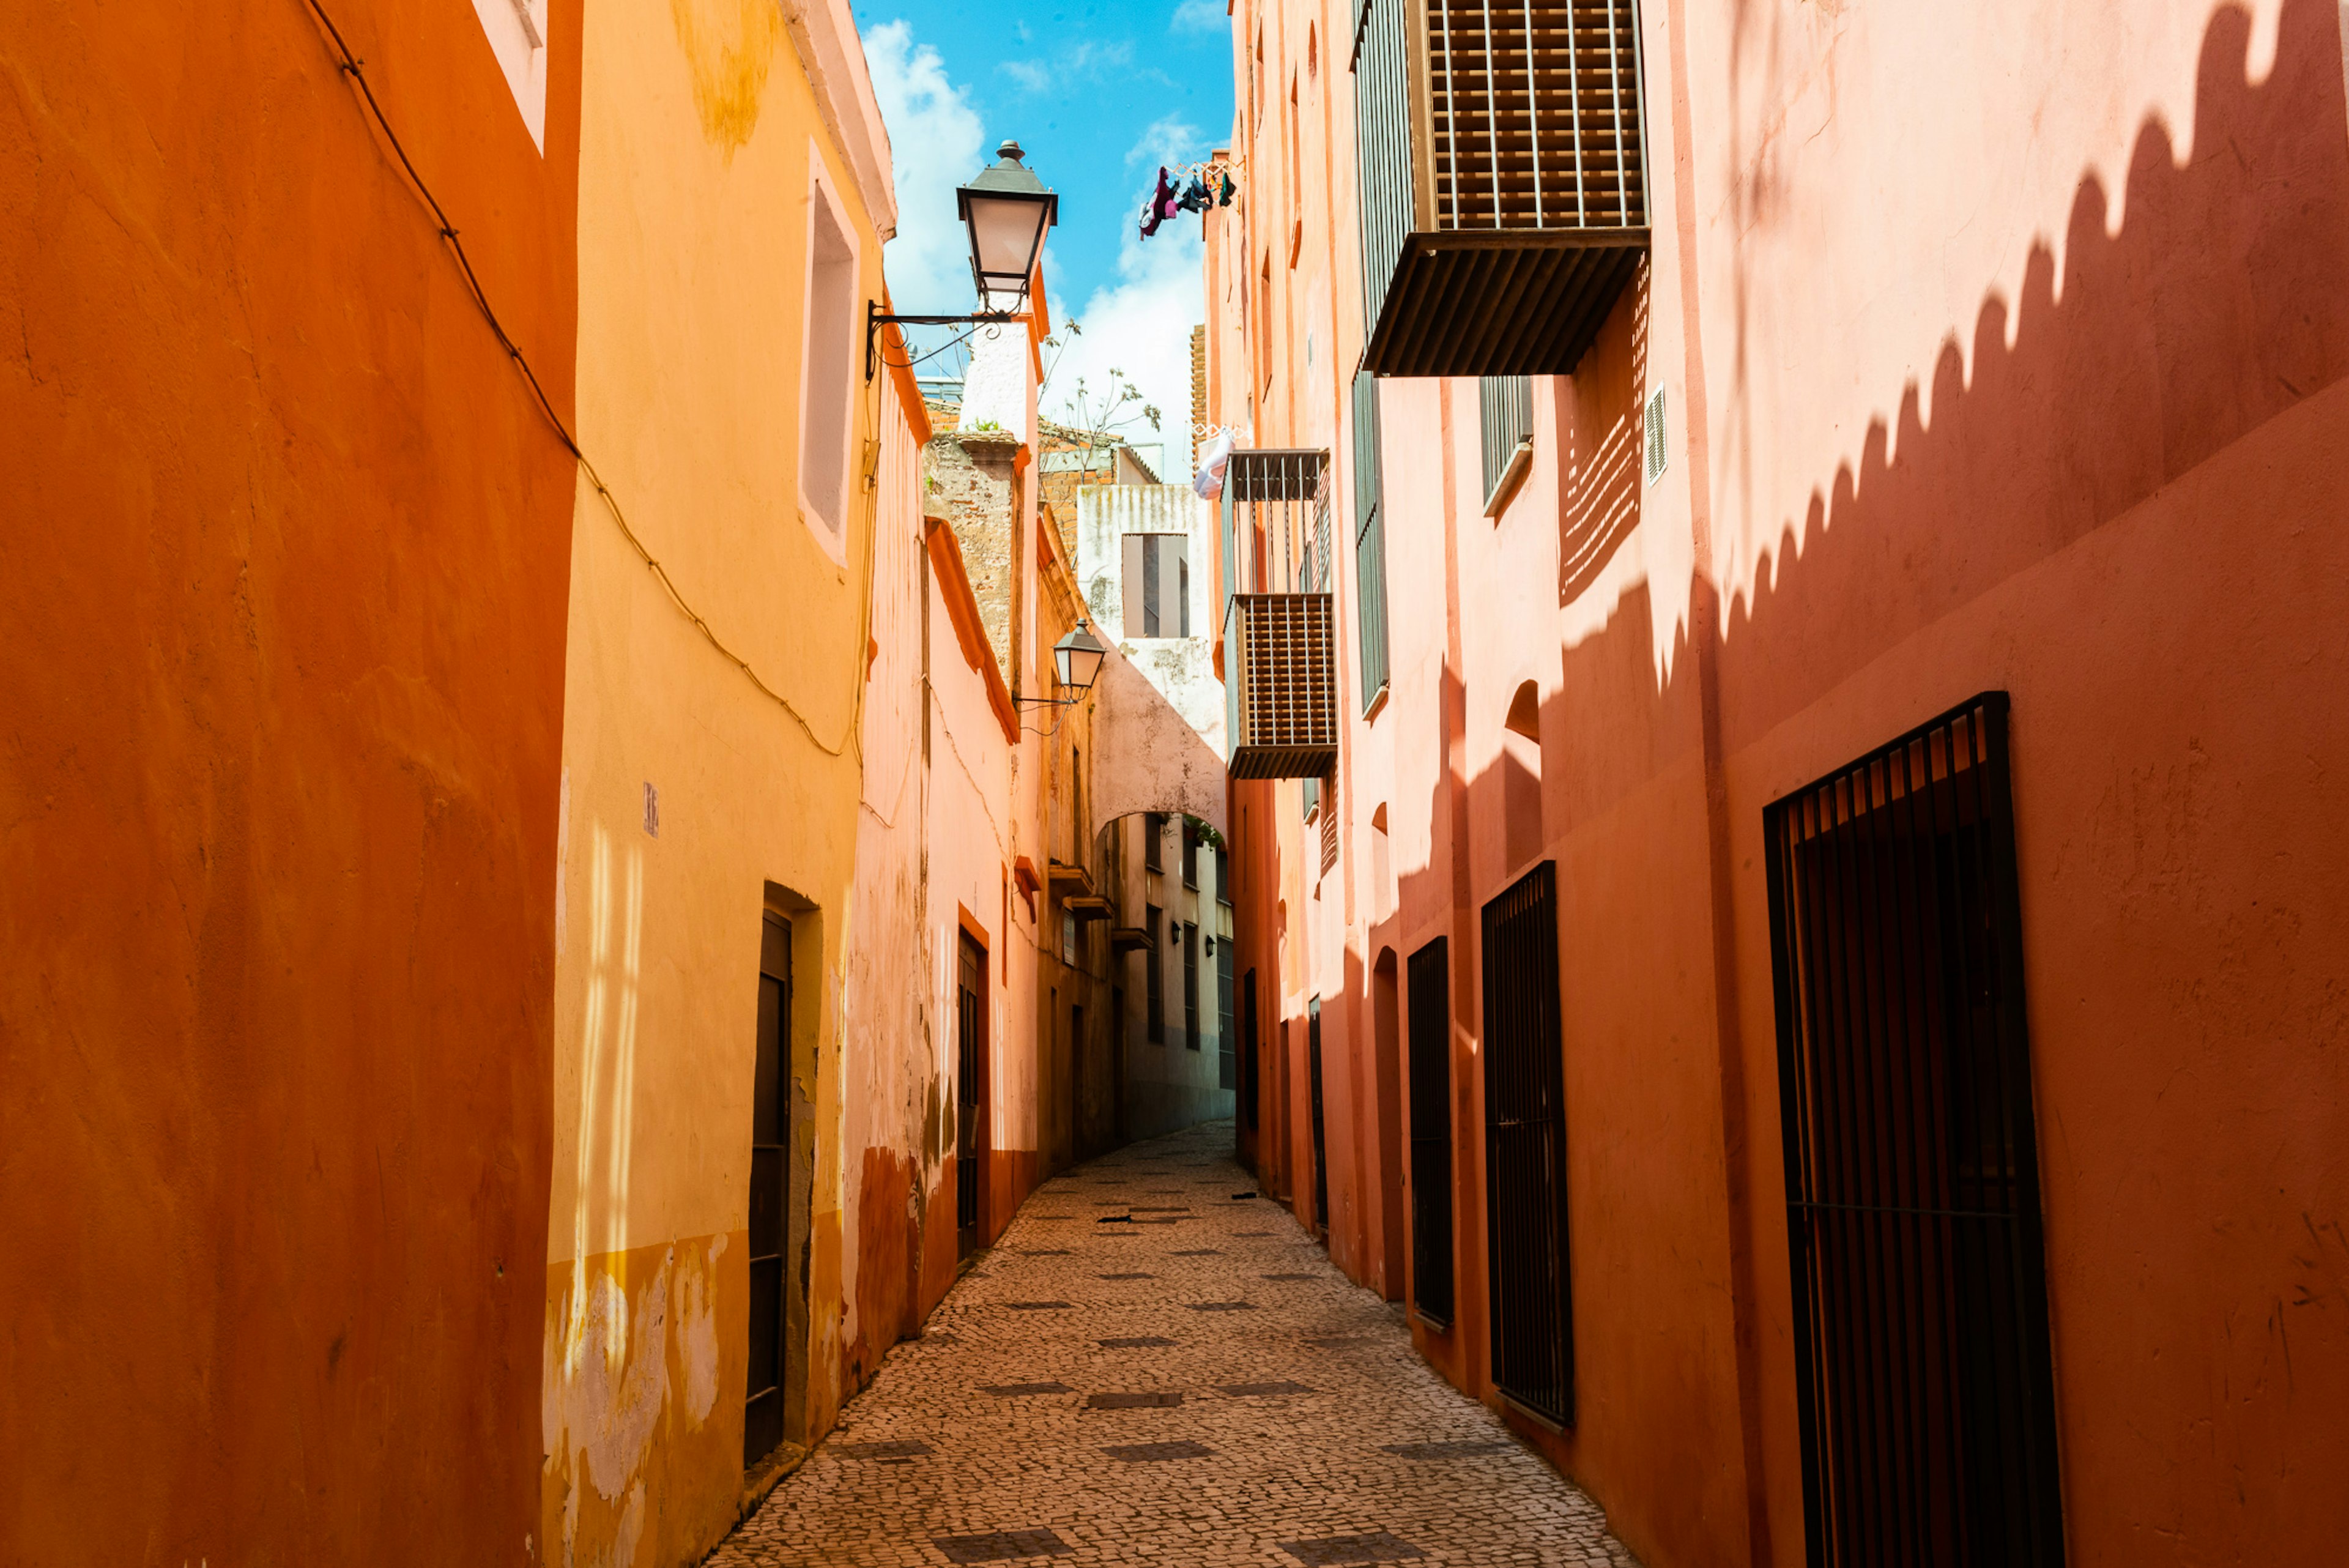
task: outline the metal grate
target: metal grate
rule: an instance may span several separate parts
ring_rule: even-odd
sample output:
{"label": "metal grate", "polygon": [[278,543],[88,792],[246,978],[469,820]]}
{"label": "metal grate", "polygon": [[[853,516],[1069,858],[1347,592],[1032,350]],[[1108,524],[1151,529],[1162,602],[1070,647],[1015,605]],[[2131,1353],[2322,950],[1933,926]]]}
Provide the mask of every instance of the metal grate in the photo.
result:
{"label": "metal grate", "polygon": [[1647,223],[1640,104],[1638,22],[1634,0],[1525,0],[1497,6],[1489,0],[1427,0],[1431,149],[1437,228],[1638,227]]}
{"label": "metal grate", "polygon": [[2024,992],[2004,692],[1984,693],[1766,810],[1765,826],[1809,1562],[1818,1565],[2052,1568],[2064,1559]]}
{"label": "metal grate", "polygon": [[1532,380],[1525,376],[1486,376],[1479,379],[1479,397],[1485,499],[1488,514],[1505,483],[1512,478],[1521,445],[1529,447],[1532,432]]}
{"label": "metal grate", "polygon": [[1351,480],[1355,503],[1355,561],[1357,571],[1357,635],[1360,647],[1363,703],[1366,711],[1385,689],[1389,681],[1388,617],[1383,542],[1382,466],[1376,379],[1365,371],[1356,376],[1353,387],[1353,467]]}
{"label": "metal grate", "polygon": [[1448,940],[1439,937],[1412,955],[1407,965],[1413,1303],[1419,1317],[1441,1327],[1451,1324],[1454,1311],[1452,1089],[1449,998]]}
{"label": "metal grate", "polygon": [[1544,861],[1483,909],[1487,1206],[1492,1376],[1496,1387],[1522,1407],[1563,1427],[1575,1419],[1575,1370],[1573,1355],[1554,864]]}

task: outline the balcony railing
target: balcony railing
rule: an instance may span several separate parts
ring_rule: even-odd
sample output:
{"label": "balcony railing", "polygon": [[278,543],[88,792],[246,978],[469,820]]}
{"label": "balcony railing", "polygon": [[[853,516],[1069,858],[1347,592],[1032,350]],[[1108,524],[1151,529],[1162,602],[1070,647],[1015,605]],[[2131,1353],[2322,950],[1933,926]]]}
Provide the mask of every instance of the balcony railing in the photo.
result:
{"label": "balcony railing", "polygon": [[1335,617],[1329,584],[1331,565],[1325,451],[1237,451],[1231,455],[1224,494],[1223,536],[1226,587],[1225,654],[1229,770],[1234,778],[1319,777],[1334,764],[1338,740]]}
{"label": "balcony railing", "polygon": [[1355,66],[1365,297],[1373,325],[1362,368],[1384,376],[1569,374],[1587,350],[1647,248],[1649,218],[1637,0],[1366,0],[1360,13]]}

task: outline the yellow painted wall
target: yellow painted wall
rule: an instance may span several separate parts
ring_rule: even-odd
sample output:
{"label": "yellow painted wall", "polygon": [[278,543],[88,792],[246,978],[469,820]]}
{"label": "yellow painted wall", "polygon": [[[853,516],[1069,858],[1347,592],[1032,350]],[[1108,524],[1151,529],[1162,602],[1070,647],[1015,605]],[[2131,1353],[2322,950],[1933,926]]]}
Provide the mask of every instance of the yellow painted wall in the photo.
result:
{"label": "yellow painted wall", "polygon": [[[577,493],[564,733],[564,796],[556,981],[554,1163],[546,1301],[544,1529],[550,1561],[638,1565],[693,1561],[736,1522],[748,1326],[746,1207],[761,914],[774,883],[793,903],[793,1068],[812,1111],[809,1344],[794,1344],[809,1392],[787,1435],[828,1428],[837,1398],[842,1286],[838,1004],[860,784],[856,753],[872,507],[861,461],[876,413],[860,368],[845,530],[831,545],[800,515],[797,466],[812,172],[827,178],[857,249],[856,313],[880,287],[880,244],[772,0],[676,0],[592,10],[585,20],[580,202],[578,430],[590,458],[686,604],[790,706],[765,693],[694,625],[590,487]],[[658,792],[658,835],[645,826],[647,784]]]}

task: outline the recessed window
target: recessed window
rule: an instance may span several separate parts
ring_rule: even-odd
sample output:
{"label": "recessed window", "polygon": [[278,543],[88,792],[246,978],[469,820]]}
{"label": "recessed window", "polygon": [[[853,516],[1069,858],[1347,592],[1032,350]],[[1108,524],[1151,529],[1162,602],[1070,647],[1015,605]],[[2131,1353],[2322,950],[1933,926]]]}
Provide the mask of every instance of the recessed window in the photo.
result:
{"label": "recessed window", "polygon": [[1123,633],[1130,638],[1173,638],[1191,636],[1189,605],[1188,536],[1172,534],[1128,534],[1123,539]]}
{"label": "recessed window", "polygon": [[811,216],[799,457],[801,504],[812,524],[836,542],[843,536],[847,498],[853,382],[852,351],[856,286],[856,257],[846,229],[825,182],[820,177],[811,182]]}

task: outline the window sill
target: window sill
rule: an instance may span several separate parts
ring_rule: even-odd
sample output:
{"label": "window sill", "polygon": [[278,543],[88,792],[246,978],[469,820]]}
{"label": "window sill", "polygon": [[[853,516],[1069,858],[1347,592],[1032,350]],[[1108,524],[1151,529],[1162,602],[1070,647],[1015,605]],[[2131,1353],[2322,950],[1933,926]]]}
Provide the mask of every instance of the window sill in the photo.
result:
{"label": "window sill", "polygon": [[1391,689],[1391,682],[1383,680],[1371,696],[1362,711],[1361,720],[1366,724],[1373,723],[1386,705]]}
{"label": "window sill", "polygon": [[1496,519],[1506,507],[1520,486],[1530,466],[1532,441],[1528,439],[1517,443],[1504,472],[1485,501],[1485,516]]}

